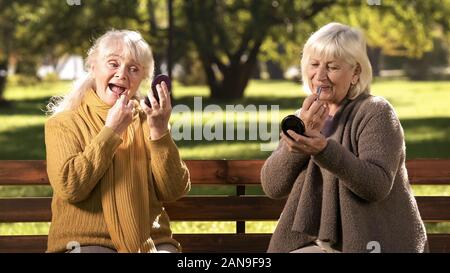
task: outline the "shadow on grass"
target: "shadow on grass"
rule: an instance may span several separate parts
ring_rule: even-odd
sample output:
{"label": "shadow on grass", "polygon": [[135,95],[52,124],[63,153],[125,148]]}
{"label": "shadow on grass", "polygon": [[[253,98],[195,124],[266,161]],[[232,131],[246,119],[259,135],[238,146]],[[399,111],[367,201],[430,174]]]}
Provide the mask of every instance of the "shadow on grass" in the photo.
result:
{"label": "shadow on grass", "polygon": [[[401,123],[404,129],[406,137],[406,150],[408,159],[419,158],[450,158],[450,117],[437,117],[435,118],[411,119],[402,119]],[[436,136],[430,137],[430,139],[414,141],[407,137],[411,134],[419,135],[423,132],[438,135],[436,138]]]}
{"label": "shadow on grass", "polygon": [[11,106],[6,108],[0,108],[0,115],[6,115],[4,116],[13,115],[45,115],[44,111],[49,101],[50,97],[46,97],[44,98],[30,99],[26,99],[10,101]]}
{"label": "shadow on grass", "polygon": [[[279,105],[280,110],[295,109],[300,108],[305,97],[291,98],[272,97],[256,96],[248,97],[242,99],[225,102],[207,97],[202,97],[202,110],[208,105],[215,104],[220,106],[224,110],[226,109],[226,105],[244,105],[242,106],[253,105],[257,106],[262,105],[267,105],[269,111],[271,105]],[[46,98],[29,99],[17,100],[11,101],[11,106],[6,108],[0,108],[0,115],[45,115],[44,111],[51,97],[44,97]],[[173,106],[180,105],[186,105],[192,110],[194,110],[194,97],[184,96],[173,100]]]}
{"label": "shadow on grass", "polygon": [[36,125],[34,126],[21,127],[13,130],[3,132],[0,136],[0,148],[1,146],[0,160],[32,160],[45,159],[45,152],[44,129],[43,125]]}
{"label": "shadow on grass", "polygon": [[[268,127],[261,128],[262,124],[253,122],[246,122],[244,129],[238,129],[237,124],[231,125],[224,122],[215,125],[223,127],[217,135],[220,139],[216,139],[214,135],[216,128],[211,131],[206,129],[202,126],[189,126],[178,128],[172,125],[172,135],[176,140],[177,146],[182,149],[183,159],[239,159],[243,160],[248,159],[265,159],[270,155],[271,151],[262,150],[262,144],[268,145],[271,142],[277,143],[279,139],[279,124],[270,122],[264,123]],[[189,132],[188,136],[184,135],[179,137],[180,132]],[[212,140],[206,140],[206,136],[212,133]],[[194,137],[194,131],[201,138],[196,140]],[[238,135],[242,137],[239,140]],[[262,134],[260,130],[264,131]]]}
{"label": "shadow on grass", "polygon": [[[408,158],[450,158],[450,117],[438,117],[434,118],[414,119],[406,119],[400,120],[405,131],[406,139],[407,154]],[[198,148],[210,150],[217,150],[215,158],[223,158],[222,153],[229,155],[233,145],[237,144],[244,147],[248,144],[258,148],[257,150],[252,148],[248,149],[246,148],[241,151],[237,151],[229,158],[238,159],[263,159],[270,155],[270,152],[264,152],[259,149],[259,144],[267,143],[271,140],[262,141],[259,132],[254,134],[257,140],[249,140],[249,129],[250,125],[247,121],[245,129],[245,140],[237,140],[237,124],[234,125],[233,136],[232,140],[216,140],[208,141],[204,139],[203,131],[203,127],[196,127],[192,126],[190,134],[192,140],[183,140],[176,141],[178,146],[183,149],[194,150]],[[22,127],[4,132],[0,135],[0,146],[1,148],[0,159],[45,159],[44,131],[43,125],[32,126]],[[200,130],[202,138],[202,140],[193,140],[194,136],[194,130]],[[226,123],[222,123],[223,129],[223,138],[225,139],[226,135]],[[43,100],[29,100],[37,105],[41,105]],[[268,123],[269,133],[272,126],[280,126],[277,124]],[[276,127],[276,133],[277,137],[274,141],[278,140],[279,127]],[[420,135],[430,133],[429,137],[420,138]],[[35,113],[39,110],[29,108],[30,113]],[[253,125],[259,130],[259,125]],[[26,100],[25,104],[30,102]],[[419,140],[413,140],[417,138],[418,136]],[[278,102],[283,101],[276,99]],[[19,109],[23,106],[19,105]],[[219,144],[221,147],[217,148]]]}

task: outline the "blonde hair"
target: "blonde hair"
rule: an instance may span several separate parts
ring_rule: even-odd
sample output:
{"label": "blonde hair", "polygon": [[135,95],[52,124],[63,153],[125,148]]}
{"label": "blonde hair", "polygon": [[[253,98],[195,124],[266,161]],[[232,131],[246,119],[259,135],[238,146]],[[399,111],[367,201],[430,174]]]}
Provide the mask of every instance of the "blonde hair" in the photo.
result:
{"label": "blonde hair", "polygon": [[366,50],[366,42],[364,36],[360,30],[339,23],[333,22],[324,26],[310,36],[304,46],[302,55],[301,64],[303,87],[305,91],[310,93],[310,80],[307,75],[306,70],[310,60],[311,56],[322,56],[328,59],[338,58],[346,62],[355,67],[359,65],[360,71],[358,82],[350,87],[347,98],[354,99],[363,93],[370,93],[370,84],[372,80],[372,68]]}
{"label": "blonde hair", "polygon": [[152,79],[154,71],[154,62],[151,49],[147,42],[144,40],[139,32],[127,30],[110,30],[97,39],[88,51],[85,63],[85,67],[88,73],[85,77],[81,78],[74,83],[70,91],[65,96],[55,96],[51,98],[49,103],[47,106],[47,113],[53,115],[65,111],[75,110],[81,104],[87,90],[95,88],[95,80],[91,74],[91,69],[97,58],[101,55],[107,56],[121,45],[123,46],[123,53],[125,58],[130,58],[141,65],[144,71],[145,79]]}

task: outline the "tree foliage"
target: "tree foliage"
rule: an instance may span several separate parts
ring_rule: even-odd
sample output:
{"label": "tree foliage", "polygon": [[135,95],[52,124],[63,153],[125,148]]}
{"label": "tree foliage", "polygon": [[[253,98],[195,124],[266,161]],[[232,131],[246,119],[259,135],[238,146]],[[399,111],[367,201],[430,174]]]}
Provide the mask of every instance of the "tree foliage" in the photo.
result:
{"label": "tree foliage", "polygon": [[[365,32],[369,47],[385,54],[419,58],[433,47],[433,40],[437,37],[450,43],[450,0],[406,1],[382,0],[380,5],[369,5],[367,1],[351,0],[314,0],[292,1],[268,0],[172,0],[174,8],[173,47],[170,53],[173,60],[184,65],[187,72],[197,69],[198,62],[200,62],[213,98],[234,99],[242,96],[258,60],[280,62],[284,67],[299,65],[302,46],[310,34],[321,26],[332,21],[336,21],[359,27]],[[30,0],[14,1],[0,0],[0,64],[12,56],[16,56],[19,61],[37,61],[45,57],[55,59],[65,53],[75,53],[84,55],[94,39],[110,28],[128,28],[140,31],[152,47],[158,67],[168,56],[168,34],[167,1],[155,0],[127,0],[81,1],[81,5],[68,5],[66,1],[57,0],[37,1]]]}
{"label": "tree foliage", "polygon": [[220,99],[234,99],[242,97],[256,63],[258,55],[261,50],[262,45],[270,34],[272,29],[277,26],[287,26],[296,24],[301,21],[309,21],[318,13],[329,6],[333,5],[336,1],[305,1],[237,0],[233,1],[227,0],[204,1],[198,0],[185,0],[183,6],[184,14],[190,37],[196,48],[210,87],[212,97]]}

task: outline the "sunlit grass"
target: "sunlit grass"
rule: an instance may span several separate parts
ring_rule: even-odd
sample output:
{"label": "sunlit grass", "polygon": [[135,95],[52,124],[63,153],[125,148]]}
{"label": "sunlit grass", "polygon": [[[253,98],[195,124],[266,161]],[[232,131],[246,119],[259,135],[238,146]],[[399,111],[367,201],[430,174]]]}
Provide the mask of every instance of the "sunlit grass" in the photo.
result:
{"label": "sunlit grass", "polygon": [[[183,222],[171,221],[171,227],[173,234],[181,234],[185,233],[194,234],[205,234],[212,233],[231,234],[236,232],[236,224],[233,222],[202,222],[198,221],[194,222]],[[49,231],[50,223],[0,223],[0,236],[11,235],[47,235]],[[277,221],[250,221],[245,224],[246,229],[246,233],[273,233],[277,225]],[[450,233],[450,222],[443,222],[441,223],[425,223],[427,233]]]}
{"label": "sunlit grass", "polygon": [[5,235],[47,235],[49,231],[50,223],[49,223],[43,222],[45,223],[0,223],[0,236]]}
{"label": "sunlit grass", "polygon": [[382,96],[388,99],[393,105],[397,113],[401,119],[412,118],[445,117],[450,117],[450,111],[448,104],[450,101],[450,82],[416,82],[394,81],[381,81],[375,83],[372,88],[373,94]]}
{"label": "sunlit grass", "polygon": [[430,186],[426,185],[413,185],[412,188],[413,188],[413,192],[415,196],[450,196],[450,185],[448,186],[434,185]]}
{"label": "sunlit grass", "polygon": [[246,222],[246,232],[249,233],[273,233],[276,227],[277,223],[277,221],[250,221]]}
{"label": "sunlit grass", "polygon": [[[236,223],[232,222],[196,221],[192,222],[184,221],[183,222],[177,221],[171,221],[171,227],[173,234],[186,233],[202,234],[213,233],[221,233],[228,234],[236,232]],[[49,231],[50,223],[45,222],[43,223],[0,223],[0,236],[5,235],[47,235]],[[249,233],[272,233],[276,225],[276,221],[267,221],[263,222],[246,222],[246,231]]]}
{"label": "sunlit grass", "polygon": [[[200,160],[213,158],[216,159],[263,159],[265,155],[270,155],[270,152],[265,152],[261,151],[261,143],[249,142],[244,142],[238,143],[231,145],[215,141],[210,143],[205,142],[196,146],[190,147],[185,147],[181,144],[179,149],[181,154],[182,154],[183,158],[196,159]],[[219,150],[220,154],[218,155]]]}
{"label": "sunlit grass", "polygon": [[50,197],[52,194],[52,190],[50,186],[0,186],[0,198],[26,197]]}
{"label": "sunlit grass", "polygon": [[[196,116],[184,113],[173,113],[171,123],[177,128],[182,119],[193,121],[187,125],[195,126],[194,118],[201,114],[199,126],[206,130],[205,125],[222,124],[224,132],[231,128],[229,123],[221,123],[226,121],[226,105],[235,106],[239,104],[245,107],[251,105],[258,109],[262,106],[267,106],[269,111],[271,105],[279,106],[279,112],[268,112],[264,115],[261,111],[244,114],[231,113],[235,131],[239,122],[245,122],[246,142],[238,141],[236,131],[232,139],[223,136],[224,140],[208,141],[201,131],[201,141],[193,139],[178,142],[183,158],[190,159],[235,158],[241,155],[240,149],[245,145],[248,157],[266,158],[269,153],[261,150],[259,143],[249,140],[249,128],[251,123],[259,129],[258,122],[266,121],[268,122],[279,121],[286,115],[294,112],[300,105],[305,96],[299,83],[284,81],[250,81],[244,99],[225,103],[208,100],[209,89],[205,86],[197,86],[185,87],[175,83],[174,92],[176,106],[182,104],[195,111],[193,96],[203,96],[201,108],[196,112]],[[372,87],[372,93],[386,98],[392,103],[400,118],[404,127],[408,158],[429,157],[450,158],[450,109],[447,105],[450,100],[450,82],[418,82],[396,81],[380,81],[374,83]],[[14,107],[10,109],[0,109],[0,145],[4,149],[0,155],[0,159],[43,159],[45,148],[43,142],[43,125],[46,119],[43,111],[48,100],[53,95],[62,94],[70,89],[71,82],[56,82],[52,83],[43,83],[33,86],[19,86],[9,85],[4,96],[12,102]],[[223,111],[219,113],[212,113],[200,112],[209,104],[217,104]]]}
{"label": "sunlit grass", "polygon": [[219,233],[236,233],[236,224],[233,222],[211,222],[207,221],[203,222],[199,221],[191,222],[180,222],[172,221],[170,225],[173,233],[175,234],[180,233],[192,233],[196,234]]}

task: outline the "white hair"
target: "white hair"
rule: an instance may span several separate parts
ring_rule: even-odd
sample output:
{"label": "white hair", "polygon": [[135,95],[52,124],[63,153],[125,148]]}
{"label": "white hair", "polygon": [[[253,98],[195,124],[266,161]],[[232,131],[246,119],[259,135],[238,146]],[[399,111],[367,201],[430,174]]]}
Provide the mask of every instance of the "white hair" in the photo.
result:
{"label": "white hair", "polygon": [[310,36],[304,46],[302,55],[301,64],[303,87],[306,92],[310,93],[310,80],[307,75],[306,69],[312,55],[313,56],[320,56],[329,59],[337,58],[344,61],[355,67],[359,65],[360,71],[358,82],[350,87],[347,98],[354,99],[363,93],[370,93],[370,84],[372,80],[372,68],[366,50],[366,41],[361,31],[355,28],[339,23],[333,22],[324,26]]}
{"label": "white hair", "polygon": [[55,96],[51,98],[49,103],[47,106],[47,114],[54,115],[61,112],[73,110],[80,106],[87,90],[95,88],[95,80],[91,74],[92,66],[99,56],[106,56],[114,52],[117,48],[121,46],[123,50],[124,57],[129,58],[141,65],[144,71],[145,78],[152,80],[154,69],[154,62],[151,49],[147,42],[144,40],[139,32],[127,30],[110,30],[97,39],[88,51],[85,64],[85,67],[88,72],[86,76],[76,81],[69,92],[63,96]]}

